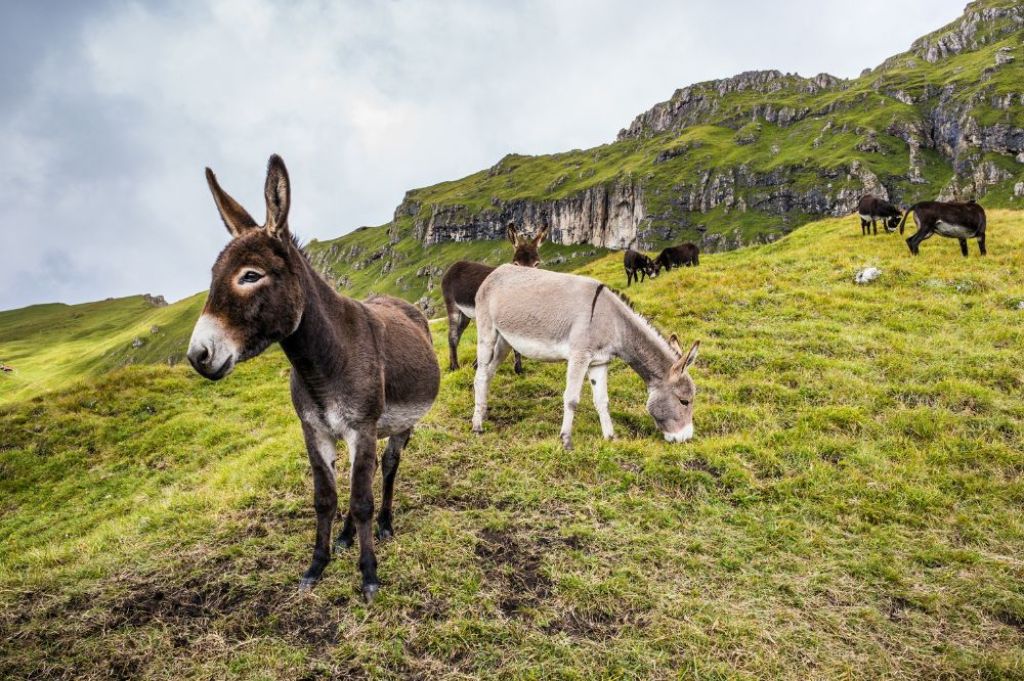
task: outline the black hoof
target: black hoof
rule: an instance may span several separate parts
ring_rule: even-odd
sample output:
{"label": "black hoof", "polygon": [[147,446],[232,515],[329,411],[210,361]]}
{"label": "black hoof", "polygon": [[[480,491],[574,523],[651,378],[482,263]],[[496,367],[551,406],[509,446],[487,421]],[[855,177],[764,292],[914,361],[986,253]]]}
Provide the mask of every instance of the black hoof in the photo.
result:
{"label": "black hoof", "polygon": [[300,592],[307,592],[311,591],[313,587],[319,580],[319,578],[311,577],[302,577],[299,583],[298,588]]}
{"label": "black hoof", "polygon": [[334,551],[337,552],[346,550],[354,545],[354,537],[339,535],[335,541],[333,547]]}
{"label": "black hoof", "polygon": [[362,588],[362,597],[367,604],[371,604],[379,590],[380,586],[378,583],[370,583],[368,584],[364,584]]}
{"label": "black hoof", "polygon": [[390,527],[378,526],[376,534],[376,538],[380,541],[386,541],[392,539],[394,536],[394,530]]}

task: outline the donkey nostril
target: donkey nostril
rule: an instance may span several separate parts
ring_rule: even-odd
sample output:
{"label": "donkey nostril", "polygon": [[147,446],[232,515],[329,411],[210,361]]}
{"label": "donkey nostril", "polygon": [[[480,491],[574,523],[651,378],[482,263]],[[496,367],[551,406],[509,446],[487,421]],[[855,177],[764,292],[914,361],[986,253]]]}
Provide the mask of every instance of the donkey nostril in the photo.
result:
{"label": "donkey nostril", "polygon": [[195,360],[199,363],[205,364],[210,356],[209,350],[204,346],[196,354]]}

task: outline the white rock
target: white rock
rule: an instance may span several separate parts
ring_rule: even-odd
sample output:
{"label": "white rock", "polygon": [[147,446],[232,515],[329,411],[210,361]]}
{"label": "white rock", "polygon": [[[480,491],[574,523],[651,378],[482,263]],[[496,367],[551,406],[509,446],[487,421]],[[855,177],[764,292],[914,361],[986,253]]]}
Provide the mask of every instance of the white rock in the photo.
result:
{"label": "white rock", "polygon": [[856,284],[867,284],[878,278],[882,274],[881,270],[875,267],[868,267],[860,270],[856,273],[854,280]]}

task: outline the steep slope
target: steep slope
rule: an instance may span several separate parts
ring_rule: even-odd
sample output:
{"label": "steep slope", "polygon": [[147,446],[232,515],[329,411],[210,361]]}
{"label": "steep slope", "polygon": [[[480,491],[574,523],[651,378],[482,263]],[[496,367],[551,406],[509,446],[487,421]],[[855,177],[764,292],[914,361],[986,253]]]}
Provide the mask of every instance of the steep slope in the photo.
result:
{"label": "steep slope", "polygon": [[392,231],[428,244],[498,238],[509,219],[529,231],[549,223],[555,241],[617,248],[636,243],[649,248],[670,241],[695,240],[706,250],[722,250],[753,242],[770,241],[815,217],[848,214],[864,191],[879,194],[903,204],[937,197],[982,199],[988,206],[1018,206],[1024,193],[1024,64],[1024,8],[1009,0],[977,0],[955,22],[916,41],[910,50],[849,81],[823,74],[810,78],[768,70],[680,88],[671,98],[637,117],[612,143],[595,148],[535,157],[508,155],[491,168],[458,180],[410,191],[395,213]]}
{"label": "steep slope", "polygon": [[[294,584],[309,555],[314,523],[308,465],[288,395],[285,358],[275,349],[214,384],[182,366],[132,366],[0,408],[0,677],[7,678],[644,678],[1018,678],[1024,665],[1024,530],[1022,321],[1024,232],[1021,213],[992,212],[990,257],[962,259],[953,241],[932,239],[915,259],[896,237],[864,238],[848,219],[809,224],[774,244],[703,257],[701,268],[679,270],[630,290],[635,302],[658,326],[703,341],[697,366],[696,440],[683,446],[663,443],[644,409],[644,386],[628,368],[616,364],[609,382],[618,440],[605,444],[588,397],[577,415],[576,451],[563,453],[558,440],[565,367],[527,361],[524,378],[504,366],[495,380],[488,428],[480,438],[470,434],[472,346],[464,342],[465,369],[444,375],[441,395],[404,455],[396,489],[396,539],[378,547],[384,589],[370,610],[360,605],[354,553],[340,555],[312,595],[299,596]],[[613,254],[585,266],[583,271],[620,286],[620,260]],[[71,334],[36,339],[48,356],[83,351]],[[869,263],[883,270],[869,287],[853,284],[853,271]],[[435,350],[444,356],[444,324],[435,324]]]}

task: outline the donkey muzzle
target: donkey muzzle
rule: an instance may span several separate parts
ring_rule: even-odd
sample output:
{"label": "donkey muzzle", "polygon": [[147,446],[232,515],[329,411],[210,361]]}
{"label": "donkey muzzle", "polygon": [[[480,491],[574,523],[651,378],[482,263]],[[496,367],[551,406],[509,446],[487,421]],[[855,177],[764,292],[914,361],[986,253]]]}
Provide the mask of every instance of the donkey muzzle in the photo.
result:
{"label": "donkey muzzle", "polygon": [[688,441],[693,438],[694,431],[693,424],[689,423],[684,428],[679,431],[674,433],[664,432],[664,436],[665,440],[671,443],[684,442]]}
{"label": "donkey muzzle", "polygon": [[229,374],[237,361],[238,355],[234,344],[227,335],[223,326],[217,318],[204,313],[199,319],[194,329],[187,354],[188,359],[193,368],[201,375],[210,380],[218,380]]}

